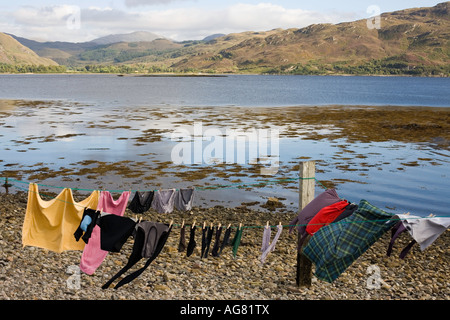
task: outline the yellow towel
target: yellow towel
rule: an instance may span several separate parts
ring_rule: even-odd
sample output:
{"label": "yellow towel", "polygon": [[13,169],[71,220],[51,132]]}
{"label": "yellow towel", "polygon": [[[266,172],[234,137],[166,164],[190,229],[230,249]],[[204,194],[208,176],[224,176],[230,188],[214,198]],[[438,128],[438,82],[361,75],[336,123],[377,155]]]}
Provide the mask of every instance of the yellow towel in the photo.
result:
{"label": "yellow towel", "polygon": [[99,198],[99,191],[93,191],[90,196],[80,202],[75,202],[71,189],[67,188],[63,189],[57,197],[49,201],[45,201],[39,196],[38,184],[30,183],[28,194],[28,200],[26,212],[22,230],[22,242],[23,246],[34,246],[43,248],[60,253],[66,250],[83,250],[85,245],[83,241],[75,241],[74,233],[80,224],[85,207],[96,210]]}

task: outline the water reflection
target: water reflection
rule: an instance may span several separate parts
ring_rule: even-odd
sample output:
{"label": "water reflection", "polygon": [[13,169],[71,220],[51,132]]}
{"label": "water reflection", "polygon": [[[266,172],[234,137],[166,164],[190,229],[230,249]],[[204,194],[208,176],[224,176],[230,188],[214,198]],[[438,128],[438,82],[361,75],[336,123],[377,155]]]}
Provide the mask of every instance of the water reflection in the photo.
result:
{"label": "water reflection", "polygon": [[[3,176],[61,186],[84,188],[100,188],[112,190],[143,190],[164,187],[206,186],[252,184],[276,179],[297,178],[298,163],[307,159],[317,160],[316,176],[325,187],[335,187],[343,198],[356,202],[363,198],[381,207],[398,213],[409,212],[420,215],[448,215],[449,160],[448,139],[449,130],[445,123],[450,111],[446,108],[432,109],[409,108],[410,113],[400,112],[390,119],[386,110],[372,107],[347,108],[335,107],[317,109],[313,107],[268,108],[210,107],[157,107],[147,106],[106,109],[98,106],[60,101],[0,101],[0,140],[2,148],[0,166]],[[267,177],[260,174],[261,162],[254,165],[238,163],[194,164],[175,165],[171,160],[171,151],[177,142],[169,138],[175,128],[191,128],[196,121],[201,121],[205,129],[216,128],[223,133],[227,129],[280,129],[279,147],[280,165],[275,175]],[[296,211],[298,200],[298,181],[270,184],[264,187],[232,188],[201,191],[196,205],[207,206],[218,204],[233,206],[256,201],[263,204],[268,197],[279,197],[285,206],[279,212]],[[351,117],[361,117],[368,120],[362,124],[358,118],[345,119]],[[317,193],[324,190],[317,184]]]}

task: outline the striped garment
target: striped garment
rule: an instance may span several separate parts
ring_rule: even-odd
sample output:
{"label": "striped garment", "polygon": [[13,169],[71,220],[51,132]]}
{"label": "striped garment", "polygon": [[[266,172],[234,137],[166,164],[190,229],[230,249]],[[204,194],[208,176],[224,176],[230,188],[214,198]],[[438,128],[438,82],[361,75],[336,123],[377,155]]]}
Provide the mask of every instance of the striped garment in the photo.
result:
{"label": "striped garment", "polygon": [[387,231],[395,225],[396,221],[392,219],[393,215],[382,210],[372,205],[365,200],[361,200],[357,210],[350,216],[336,223],[332,223],[323,227],[312,236],[303,250],[304,255],[315,264],[315,275],[320,279],[329,282],[333,281]]}

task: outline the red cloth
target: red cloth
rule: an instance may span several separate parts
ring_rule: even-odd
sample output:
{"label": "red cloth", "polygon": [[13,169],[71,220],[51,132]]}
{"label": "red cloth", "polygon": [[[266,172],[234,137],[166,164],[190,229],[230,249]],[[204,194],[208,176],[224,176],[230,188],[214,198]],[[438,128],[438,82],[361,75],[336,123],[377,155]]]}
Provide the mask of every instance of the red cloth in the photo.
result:
{"label": "red cloth", "polygon": [[311,235],[312,235],[316,232],[322,227],[334,221],[345,209],[349,205],[349,201],[343,200],[330,205],[323,208],[311,219],[306,228],[306,232]]}

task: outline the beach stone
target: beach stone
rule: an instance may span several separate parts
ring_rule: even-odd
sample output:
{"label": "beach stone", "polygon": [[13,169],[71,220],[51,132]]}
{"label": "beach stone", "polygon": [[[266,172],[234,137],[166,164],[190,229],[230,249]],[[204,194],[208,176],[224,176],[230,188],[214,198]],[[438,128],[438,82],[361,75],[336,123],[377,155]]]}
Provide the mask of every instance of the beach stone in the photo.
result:
{"label": "beach stone", "polygon": [[171,289],[167,286],[162,284],[158,284],[154,286],[154,289],[157,290],[167,291]]}
{"label": "beach stone", "polygon": [[178,253],[178,248],[171,246],[165,246],[164,248],[164,252],[165,251],[169,253]]}
{"label": "beach stone", "polygon": [[173,274],[169,273],[164,273],[164,277],[163,275],[165,281],[168,282],[172,280],[178,279],[177,278],[177,276]]}

